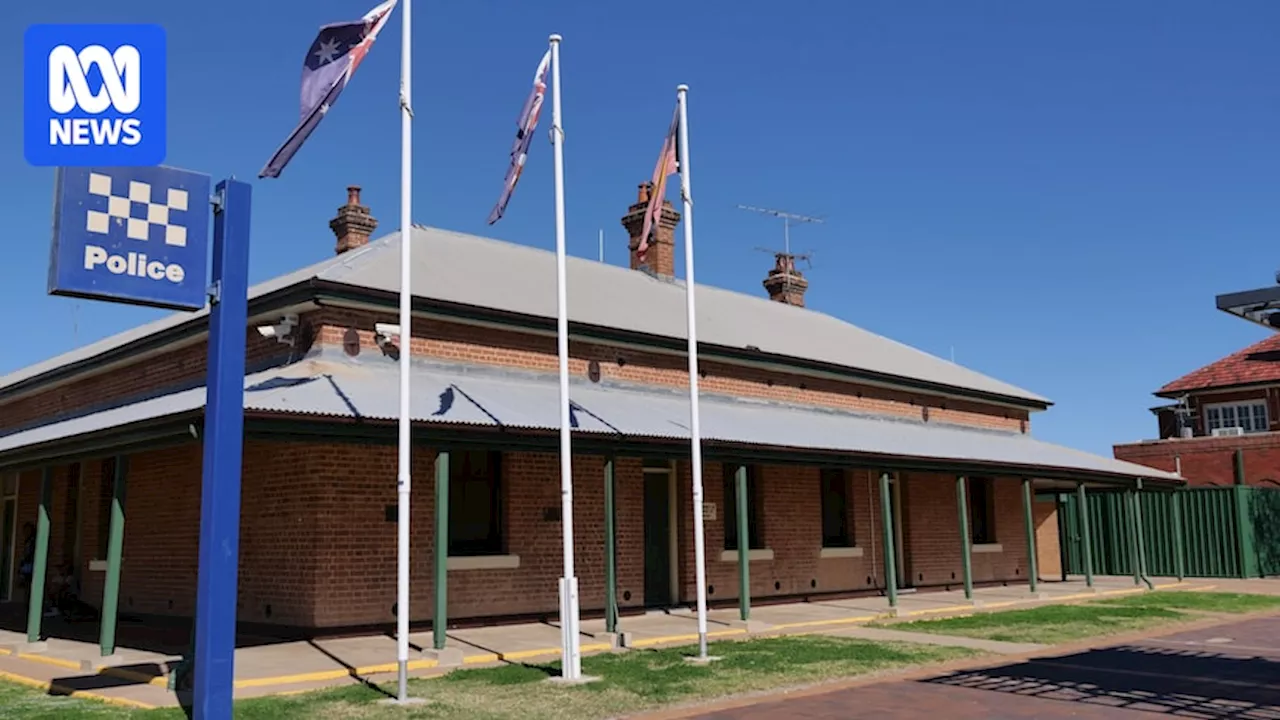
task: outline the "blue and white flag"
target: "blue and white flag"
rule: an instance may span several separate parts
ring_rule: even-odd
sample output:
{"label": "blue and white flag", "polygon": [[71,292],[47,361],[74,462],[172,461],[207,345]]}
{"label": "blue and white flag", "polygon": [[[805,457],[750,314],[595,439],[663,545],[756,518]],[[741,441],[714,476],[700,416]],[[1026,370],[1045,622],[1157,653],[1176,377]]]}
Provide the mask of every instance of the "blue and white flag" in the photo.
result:
{"label": "blue and white flag", "polygon": [[260,172],[259,177],[277,177],[331,108],[368,52],[395,7],[397,0],[388,0],[369,11],[361,20],[324,25],[309,49],[304,62],[301,85],[301,121]]}

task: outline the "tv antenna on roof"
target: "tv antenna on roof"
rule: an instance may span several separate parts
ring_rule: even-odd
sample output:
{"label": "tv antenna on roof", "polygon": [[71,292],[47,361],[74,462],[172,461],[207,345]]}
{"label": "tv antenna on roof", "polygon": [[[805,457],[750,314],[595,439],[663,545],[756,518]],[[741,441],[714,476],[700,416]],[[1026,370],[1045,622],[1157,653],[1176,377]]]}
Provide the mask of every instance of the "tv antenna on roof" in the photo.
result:
{"label": "tv antenna on roof", "polygon": [[[817,223],[821,225],[824,221],[820,218],[802,215],[774,209],[743,205],[737,205],[738,209],[752,211],[781,218],[783,222],[784,236],[784,245],[783,254],[792,255],[790,247],[789,233],[791,224]],[[811,256],[811,252],[795,258],[808,260]],[[757,248],[766,251],[775,253],[778,251]]]}

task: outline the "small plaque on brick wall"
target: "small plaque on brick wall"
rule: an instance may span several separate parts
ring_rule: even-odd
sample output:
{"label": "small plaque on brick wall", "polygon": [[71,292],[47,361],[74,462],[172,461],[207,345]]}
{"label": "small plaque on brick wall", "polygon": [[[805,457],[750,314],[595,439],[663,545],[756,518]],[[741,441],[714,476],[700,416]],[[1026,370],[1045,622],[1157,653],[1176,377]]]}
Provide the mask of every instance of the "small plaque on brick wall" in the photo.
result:
{"label": "small plaque on brick wall", "polygon": [[709,520],[713,521],[717,519],[717,504],[709,502],[703,502],[703,512],[704,520]]}

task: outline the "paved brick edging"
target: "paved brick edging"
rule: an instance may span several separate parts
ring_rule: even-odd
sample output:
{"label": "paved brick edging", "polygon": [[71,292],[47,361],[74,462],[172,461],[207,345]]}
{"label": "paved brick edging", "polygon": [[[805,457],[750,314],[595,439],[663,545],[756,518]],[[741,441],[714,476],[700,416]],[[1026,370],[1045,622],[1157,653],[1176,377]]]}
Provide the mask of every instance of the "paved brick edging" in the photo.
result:
{"label": "paved brick edging", "polygon": [[1251,613],[1223,615],[1183,622],[1174,622],[1134,632],[1096,637],[1081,641],[1049,646],[1039,650],[1011,655],[984,656],[875,672],[846,679],[807,685],[779,688],[722,698],[702,703],[690,704],[621,716],[633,720],[679,720],[786,698],[801,698],[880,683],[916,680],[948,673],[973,671],[1016,664],[1035,659],[1056,656],[1150,639],[1177,632],[1193,631],[1269,617],[1280,617],[1280,608]]}

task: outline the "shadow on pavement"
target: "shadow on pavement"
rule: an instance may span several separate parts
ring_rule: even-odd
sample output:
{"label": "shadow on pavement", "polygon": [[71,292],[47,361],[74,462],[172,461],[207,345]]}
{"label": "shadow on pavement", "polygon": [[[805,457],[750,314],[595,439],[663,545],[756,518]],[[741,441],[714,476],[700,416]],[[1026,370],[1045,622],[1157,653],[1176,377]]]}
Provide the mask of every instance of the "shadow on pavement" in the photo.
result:
{"label": "shadow on pavement", "polygon": [[1096,706],[1131,709],[1184,717],[1249,719],[1280,718],[1280,662],[1268,658],[1191,650],[1156,648],[1137,645],[1125,645],[1054,657],[1040,658],[1020,663],[928,678],[919,682]]}

